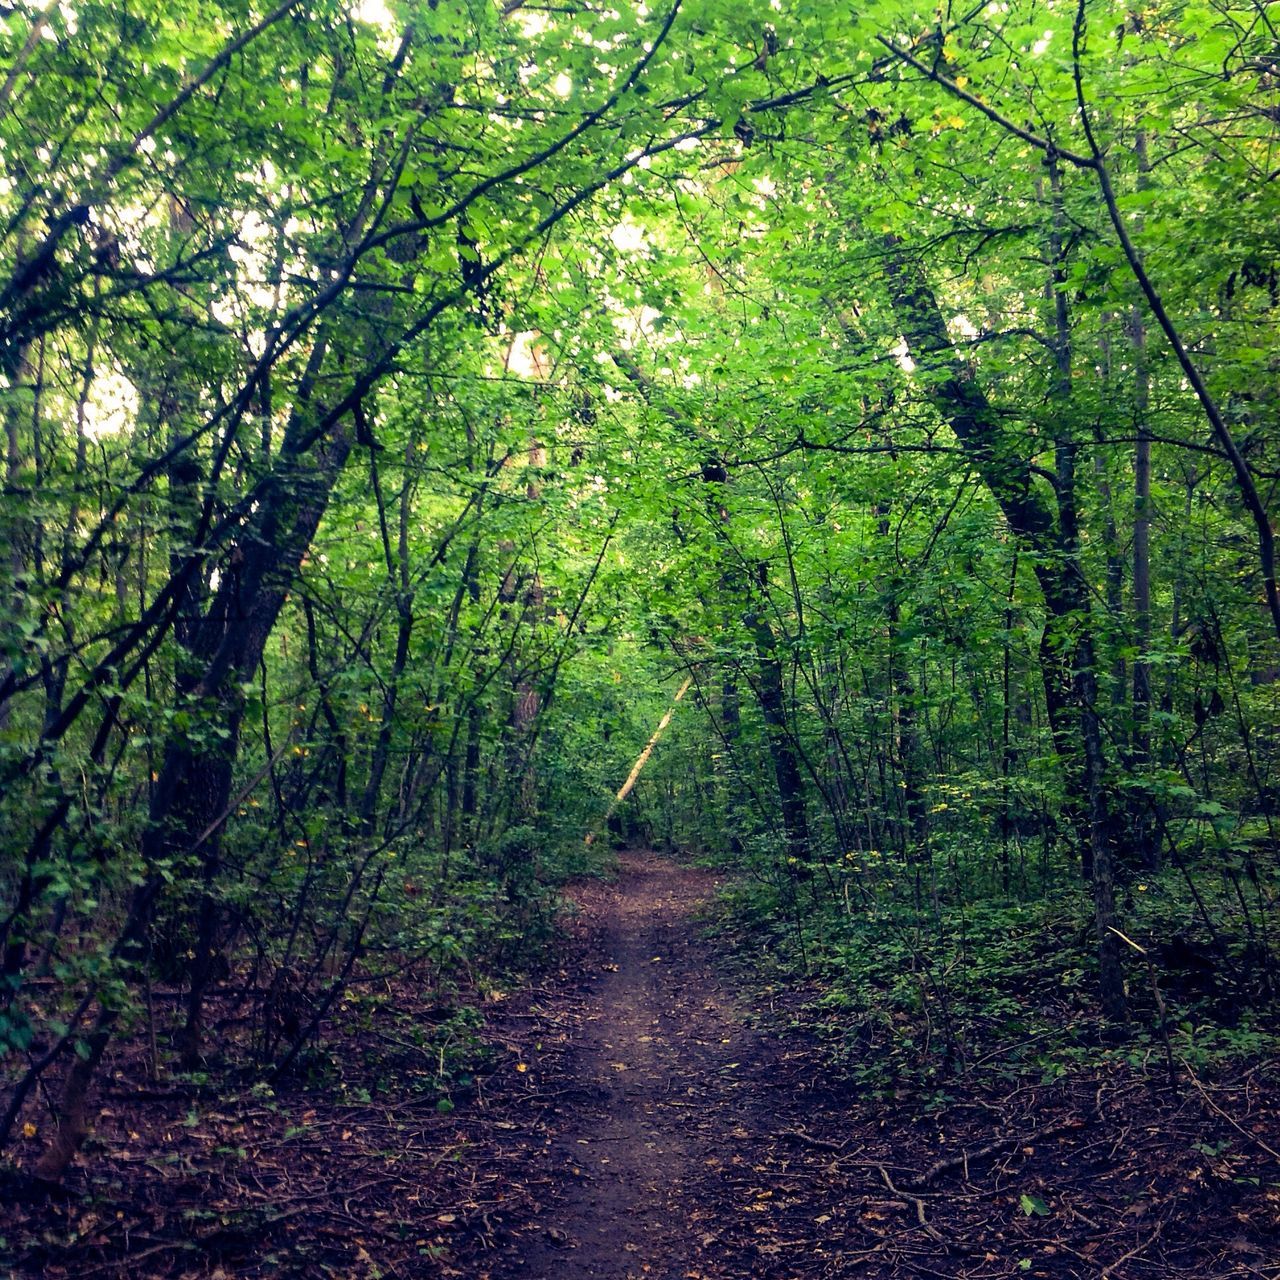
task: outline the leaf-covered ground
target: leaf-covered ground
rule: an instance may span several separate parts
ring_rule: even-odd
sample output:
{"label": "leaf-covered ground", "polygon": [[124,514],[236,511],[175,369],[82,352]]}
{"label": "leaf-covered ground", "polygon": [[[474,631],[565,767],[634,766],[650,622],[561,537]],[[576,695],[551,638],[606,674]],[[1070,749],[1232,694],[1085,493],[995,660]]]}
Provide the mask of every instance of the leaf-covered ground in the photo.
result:
{"label": "leaf-covered ground", "polygon": [[350,1084],[367,1058],[372,1100],[322,1101],[319,1091],[223,1099],[139,1087],[123,1054],[97,1120],[92,1157],[58,1201],[13,1186],[3,1234],[15,1276],[426,1276],[638,1280],[924,1276],[1173,1277],[1280,1277],[1280,1118],[1273,1077],[1263,1068],[1234,1081],[1186,1081],[1176,1097],[1159,1076],[1085,1074],[999,1093],[955,1088],[946,1107],[864,1098],[832,1078],[816,1045],[778,1029],[786,1018],[754,997],[748,958],[730,965],[701,939],[693,917],[714,890],[714,877],[648,855],[625,855],[616,883],[584,882],[560,959],[533,987],[487,1004],[488,1069],[450,1113],[412,1082],[420,1049],[373,1023],[351,1029],[343,1078]]}

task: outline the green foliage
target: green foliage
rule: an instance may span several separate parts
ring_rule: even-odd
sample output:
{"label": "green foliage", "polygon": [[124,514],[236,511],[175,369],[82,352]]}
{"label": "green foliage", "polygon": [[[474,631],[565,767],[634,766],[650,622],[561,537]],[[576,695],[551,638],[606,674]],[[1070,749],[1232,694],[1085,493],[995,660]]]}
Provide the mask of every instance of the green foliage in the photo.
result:
{"label": "green foliage", "polygon": [[[910,5],[701,0],[665,7],[302,3],[260,13],[232,0],[14,9],[0,29],[0,399],[6,446],[0,519],[0,1051],[20,1097],[112,1035],[145,1030],[162,1070],[217,1071],[211,1028],[232,1027],[226,1053],[264,1073],[331,1081],[340,1068],[326,1041],[352,990],[408,974],[445,1000],[532,962],[548,945],[563,880],[604,868],[610,844],[640,840],[721,864],[738,877],[730,908],[786,981],[818,982],[813,1018],[870,1084],[970,1070],[1059,1070],[1097,1032],[1098,989],[1115,1020],[1127,1002],[1139,1062],[1161,1021],[1190,1061],[1257,1052],[1274,1027],[1279,687],[1264,568],[1276,457],[1277,201],[1271,151],[1280,90],[1257,6],[1167,4],[1051,9],[1028,0],[925,20]],[[624,805],[609,805],[687,678],[692,686]],[[449,1021],[413,1050],[467,1061],[472,1028]],[[447,1063],[422,1075],[447,1103],[456,1079]]]}

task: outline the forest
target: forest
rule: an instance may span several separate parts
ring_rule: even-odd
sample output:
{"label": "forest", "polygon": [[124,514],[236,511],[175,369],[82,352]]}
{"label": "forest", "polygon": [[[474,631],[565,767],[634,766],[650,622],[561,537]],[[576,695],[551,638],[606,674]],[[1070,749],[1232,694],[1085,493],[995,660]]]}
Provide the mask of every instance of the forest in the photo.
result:
{"label": "forest", "polygon": [[19,1277],[466,1277],[470,1280],[804,1280],[845,1277],[1280,1278],[1280,271],[1280,2],[1252,0],[402,0],[13,0],[0,14],[0,1268]]}

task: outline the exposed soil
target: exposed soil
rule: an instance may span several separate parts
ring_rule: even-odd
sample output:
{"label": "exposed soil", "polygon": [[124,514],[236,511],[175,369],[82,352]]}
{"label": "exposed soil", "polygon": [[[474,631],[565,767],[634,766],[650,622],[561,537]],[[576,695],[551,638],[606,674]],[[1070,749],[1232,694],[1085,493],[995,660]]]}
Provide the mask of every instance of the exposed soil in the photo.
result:
{"label": "exposed soil", "polygon": [[751,1028],[714,971],[689,919],[715,889],[713,877],[645,854],[624,854],[616,886],[583,886],[576,895],[597,963],[575,1032],[567,1089],[557,1097],[548,1122],[547,1144],[529,1168],[552,1190],[548,1201],[496,1270],[499,1274],[569,1280],[732,1276],[720,1249],[720,1213],[737,1183],[753,1181],[748,1152],[768,1100],[759,1093],[760,1071],[778,1056],[777,1044]]}
{"label": "exposed soil", "polygon": [[[1271,1063],[1231,1081],[1185,1081],[1176,1096],[1156,1068],[1068,1074],[1056,1082],[951,1083],[946,1096],[865,1099],[831,1073],[821,1048],[785,1027],[785,1013],[762,1005],[755,983],[704,939],[694,916],[715,890],[715,877],[645,853],[624,854],[615,883],[582,882],[557,966],[521,992],[490,994],[485,1006],[490,1065],[452,1113],[440,1113],[421,1052],[393,1025],[351,1019],[327,1030],[344,1089],[299,1083],[271,1098],[140,1087],[137,1046],[121,1043],[86,1159],[57,1199],[14,1185],[0,1222],[0,1274],[31,1277],[463,1277],[467,1280],[878,1280],[889,1277],[1280,1280],[1280,1107]],[[397,992],[398,1015],[433,1016],[426,996]]]}

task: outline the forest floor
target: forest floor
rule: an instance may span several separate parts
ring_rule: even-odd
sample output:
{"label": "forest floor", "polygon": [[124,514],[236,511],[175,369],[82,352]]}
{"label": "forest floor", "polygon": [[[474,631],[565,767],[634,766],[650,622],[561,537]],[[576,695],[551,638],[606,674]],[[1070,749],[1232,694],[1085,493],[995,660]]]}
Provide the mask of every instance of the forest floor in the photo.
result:
{"label": "forest floor", "polygon": [[[445,1115],[380,1056],[375,1094],[322,1100],[317,1090],[210,1100],[136,1088],[127,1055],[118,1061],[87,1158],[59,1200],[13,1197],[0,1225],[14,1276],[247,1277],[464,1277],[468,1280],[812,1280],[840,1277],[1062,1277],[1123,1280],[1280,1276],[1280,1113],[1274,1076],[1261,1067],[1230,1081],[1186,1081],[1176,1097],[1157,1074],[1081,1071],[1054,1082],[957,1083],[943,1100],[902,1093],[890,1102],[860,1096],[828,1070],[821,1047],[786,1028],[788,1010],[772,1005],[746,968],[703,939],[697,917],[715,893],[716,877],[646,853],[622,854],[616,880],[579,883],[557,964],[531,985],[486,1004],[489,1065],[470,1098]],[[353,1029],[346,1073],[356,1072],[369,1027]]]}

